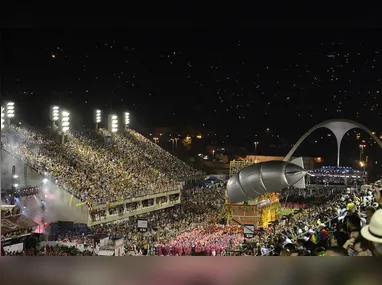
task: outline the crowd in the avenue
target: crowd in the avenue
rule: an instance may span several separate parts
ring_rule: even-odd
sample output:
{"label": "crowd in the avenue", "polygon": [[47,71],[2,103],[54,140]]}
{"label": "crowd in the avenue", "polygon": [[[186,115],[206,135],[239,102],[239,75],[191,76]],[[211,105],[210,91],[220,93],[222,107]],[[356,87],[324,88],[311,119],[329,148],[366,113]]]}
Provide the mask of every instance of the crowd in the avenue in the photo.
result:
{"label": "crowd in the avenue", "polygon": [[[125,255],[161,255],[165,256],[200,255],[218,256],[223,255],[284,256],[329,256],[333,255],[350,256],[381,256],[382,239],[371,235],[378,235],[382,228],[381,217],[382,210],[378,210],[379,205],[375,200],[380,201],[380,193],[379,189],[355,192],[350,194],[338,193],[323,202],[308,205],[303,209],[296,210],[294,214],[281,218],[269,228],[255,230],[255,238],[245,239],[243,233],[243,228],[238,225],[225,225],[226,212],[224,205],[224,187],[197,187],[185,190],[182,204],[174,207],[112,223],[103,224],[91,228],[91,236],[104,235],[115,239],[124,238],[126,244]],[[137,218],[146,218],[148,222],[148,231],[140,232],[137,227]],[[79,235],[70,235],[57,237],[61,241],[69,240],[73,242],[84,238]],[[50,255],[62,255],[58,247],[56,250],[49,251]],[[42,249],[35,254],[40,255],[46,254],[45,249]],[[86,243],[92,244],[91,237]],[[334,190],[328,189],[329,194]],[[89,252],[94,251],[92,246]]]}

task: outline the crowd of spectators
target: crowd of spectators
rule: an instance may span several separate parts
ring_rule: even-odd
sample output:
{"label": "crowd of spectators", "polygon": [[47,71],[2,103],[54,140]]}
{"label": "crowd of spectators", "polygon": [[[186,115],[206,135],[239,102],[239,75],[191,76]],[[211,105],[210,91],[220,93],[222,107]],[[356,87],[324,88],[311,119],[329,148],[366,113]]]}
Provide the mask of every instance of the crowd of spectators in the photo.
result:
{"label": "crowd of spectators", "polygon": [[94,205],[123,200],[179,189],[181,179],[201,174],[183,162],[166,152],[158,146],[132,130],[127,131],[126,135],[115,135],[109,143],[104,142],[104,134],[77,133],[73,132],[68,134],[68,142],[63,145],[56,142],[53,134],[48,130],[43,131],[35,129],[10,126],[7,130],[9,141],[3,145],[11,153],[25,161],[35,169],[54,180],[81,200],[90,202]]}
{"label": "crowd of spectators", "polygon": [[320,168],[312,170],[308,170],[311,175],[308,178],[308,184],[323,185],[335,185],[352,186],[361,185],[364,180],[363,178],[367,174],[362,171],[354,169],[350,167],[340,167],[328,166],[324,166]]}
{"label": "crowd of spectators", "polygon": [[[216,186],[214,187],[196,187],[183,190],[182,197],[182,204],[169,208],[138,216],[139,217],[132,217],[112,223],[95,226],[90,231],[100,234],[107,234],[113,237],[124,237],[129,247],[133,247],[135,254],[138,254],[146,249],[150,245],[154,247],[162,245],[166,247],[173,243],[181,233],[185,233],[192,234],[199,227],[213,225],[218,225],[226,216],[224,204],[225,202],[225,191],[223,187]],[[147,232],[140,232],[137,228],[137,218],[146,218],[148,221],[148,228]],[[197,243],[197,238],[195,237],[195,243]]]}
{"label": "crowd of spectators", "polygon": [[[266,228],[256,229],[254,237],[250,239],[244,239],[242,226],[224,225],[227,214],[225,206],[225,185],[218,183],[207,186],[198,186],[182,189],[182,204],[172,207],[110,223],[94,226],[90,230],[93,235],[101,234],[116,238],[124,238],[130,255],[214,255],[328,256],[332,255],[353,256],[382,256],[382,210],[378,210],[381,203],[380,190],[376,187],[361,191],[352,189],[349,194],[343,187],[333,186],[302,190],[292,188],[281,194],[280,198],[305,204],[305,208],[301,208],[290,215],[281,217]],[[52,133],[12,126],[8,131],[12,136],[12,140],[4,146],[12,153],[18,156],[43,173],[55,179],[83,201],[91,200],[95,204],[99,204],[163,192],[179,187],[178,181],[200,173],[181,162],[144,137],[131,130],[124,135],[117,135],[109,142],[105,142],[105,133],[70,133],[68,142],[64,145],[56,144]],[[76,249],[58,246],[23,251],[20,255],[44,255],[49,256],[72,255],[92,255],[91,251],[80,252]],[[325,168],[321,177],[352,174],[351,170],[347,168]],[[148,229],[142,233],[137,227],[137,220],[142,218],[148,219]],[[66,236],[58,237],[59,241],[87,240],[85,237]],[[106,215],[105,210],[92,211],[93,219],[100,220]],[[111,215],[120,215],[124,210],[123,206],[109,209]],[[167,202],[160,199],[159,203]]]}
{"label": "crowd of spectators", "polygon": [[309,206],[309,209],[305,209],[283,221],[275,224],[267,230],[262,231],[253,239],[241,245],[241,254],[248,255],[270,255],[293,256],[329,256],[333,255],[350,256],[382,256],[382,237],[377,238],[378,234],[382,231],[382,210],[378,210],[381,196],[378,188],[375,188],[375,200],[379,201],[374,203],[372,199],[363,199],[369,196],[369,191],[362,191],[351,194],[342,194],[336,195],[334,199],[329,199],[325,204]]}
{"label": "crowd of spectators", "polygon": [[7,233],[2,233],[1,238],[4,239],[8,239],[20,237],[20,236],[30,234],[32,233],[34,229],[32,228],[28,228],[30,229],[23,229],[15,231],[14,231]]}
{"label": "crowd of spectators", "polygon": [[[136,218],[116,223],[99,226],[92,230],[126,238],[130,254],[144,255],[148,254],[167,255],[250,255],[295,256],[350,255],[354,256],[363,255],[378,256],[382,253],[377,250],[374,244],[366,241],[367,237],[354,233],[370,223],[373,214],[379,206],[371,199],[363,199],[370,196],[370,191],[347,194],[340,188],[324,188],[319,191],[328,191],[332,194],[323,202],[310,204],[291,215],[282,218],[274,223],[269,228],[256,230],[255,238],[244,240],[242,228],[238,226],[227,226],[219,224],[225,216],[224,207],[224,187],[205,187],[188,189],[188,193],[184,193],[184,202],[181,206],[156,212],[149,215],[140,216],[148,218],[149,228],[146,233],[140,233],[136,227]],[[379,190],[375,190],[376,199],[380,200]],[[316,197],[312,196],[313,203]]]}
{"label": "crowd of spectators", "polygon": [[92,256],[93,252],[85,250],[86,251],[79,251],[76,247],[58,246],[47,246],[39,249],[37,248],[31,248],[24,250],[21,252],[8,252],[4,251],[2,255],[9,256]]}
{"label": "crowd of spectators", "polygon": [[[208,255],[213,256],[224,255],[287,256],[328,256],[332,255],[353,256],[381,256],[382,238],[374,239],[370,238],[369,230],[377,233],[382,230],[381,217],[382,210],[377,211],[381,197],[379,189],[360,191],[348,194],[337,189],[331,189],[325,188],[320,190],[332,193],[324,202],[314,203],[316,196],[310,198],[313,203],[308,204],[305,209],[296,210],[294,214],[281,218],[267,228],[256,230],[254,238],[250,239],[244,239],[242,226],[224,226],[224,219],[227,215],[224,205],[225,201],[225,186],[195,187],[183,191],[183,204],[169,208],[111,223],[102,224],[91,228],[92,236],[99,234],[104,234],[114,238],[125,238],[128,255]],[[71,255],[67,251],[63,252],[59,247],[45,252],[40,250],[29,254],[34,255]],[[70,236],[58,237],[61,242],[67,241],[71,242],[83,239],[85,243],[92,243],[91,238],[86,242],[86,237]],[[146,232],[140,232],[136,225],[139,218],[146,218],[148,222],[148,228]]]}

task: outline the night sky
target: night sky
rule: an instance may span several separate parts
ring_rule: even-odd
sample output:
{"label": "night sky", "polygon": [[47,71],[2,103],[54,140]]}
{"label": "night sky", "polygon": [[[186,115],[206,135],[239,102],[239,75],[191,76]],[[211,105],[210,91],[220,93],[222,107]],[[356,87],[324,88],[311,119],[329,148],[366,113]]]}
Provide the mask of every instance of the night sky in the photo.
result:
{"label": "night sky", "polygon": [[[243,29],[237,30],[190,28],[156,28],[134,29],[3,29],[2,44],[4,57],[2,87],[4,98],[14,100],[17,106],[17,116],[22,120],[31,124],[49,124],[49,104],[59,104],[71,111],[74,126],[91,127],[93,110],[100,107],[106,115],[111,108],[113,112],[131,111],[132,128],[139,130],[153,127],[174,126],[180,129],[187,125],[192,125],[204,133],[217,138],[220,143],[251,146],[254,140],[260,141],[259,151],[267,152],[270,145],[281,149],[274,154],[285,155],[289,147],[306,131],[315,124],[327,119],[344,118],[355,120],[367,126],[378,135],[382,135],[381,117],[382,71],[382,43],[377,30],[356,30],[339,33],[320,33],[307,29],[296,31],[287,29],[273,33],[268,30]],[[324,155],[327,145],[333,147],[333,164],[335,155],[334,139],[327,130],[319,130],[298,150],[306,155]],[[348,143],[344,142],[349,159],[356,159],[359,154],[356,132],[351,131],[347,137]],[[361,132],[361,138],[369,142],[368,136]],[[381,156],[375,151],[374,157],[377,161]]]}

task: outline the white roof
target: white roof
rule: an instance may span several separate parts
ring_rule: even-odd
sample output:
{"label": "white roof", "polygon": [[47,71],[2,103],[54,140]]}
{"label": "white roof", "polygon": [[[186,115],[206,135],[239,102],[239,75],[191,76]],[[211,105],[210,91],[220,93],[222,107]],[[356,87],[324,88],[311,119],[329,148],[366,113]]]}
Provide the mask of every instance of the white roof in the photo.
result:
{"label": "white roof", "polygon": [[98,256],[112,256],[116,253],[113,251],[102,250],[98,252]]}

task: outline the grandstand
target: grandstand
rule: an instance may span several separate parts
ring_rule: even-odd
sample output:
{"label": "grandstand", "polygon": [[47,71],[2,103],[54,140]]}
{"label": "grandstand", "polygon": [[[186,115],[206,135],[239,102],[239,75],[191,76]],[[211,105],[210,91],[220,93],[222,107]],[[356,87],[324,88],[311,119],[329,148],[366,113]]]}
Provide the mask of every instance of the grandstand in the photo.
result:
{"label": "grandstand", "polygon": [[43,177],[49,178],[49,191],[53,188],[57,188],[54,197],[67,205],[68,211],[76,211],[80,217],[73,222],[85,223],[91,226],[157,210],[171,207],[180,203],[180,192],[185,183],[202,177],[202,173],[192,168],[133,130],[128,130],[123,134],[113,134],[110,141],[104,139],[111,135],[101,128],[98,133],[73,132],[69,133],[67,143],[63,144],[57,143],[53,133],[49,129],[45,130],[14,126],[10,126],[5,129],[7,140],[2,144],[3,149],[30,166]]}
{"label": "grandstand", "polygon": [[312,186],[315,185],[323,186],[324,185],[330,186],[347,187],[356,187],[364,184],[366,179],[367,173],[359,170],[356,170],[350,167],[323,166],[321,168],[313,170],[309,170],[308,173],[310,174],[307,178],[307,184]]}

